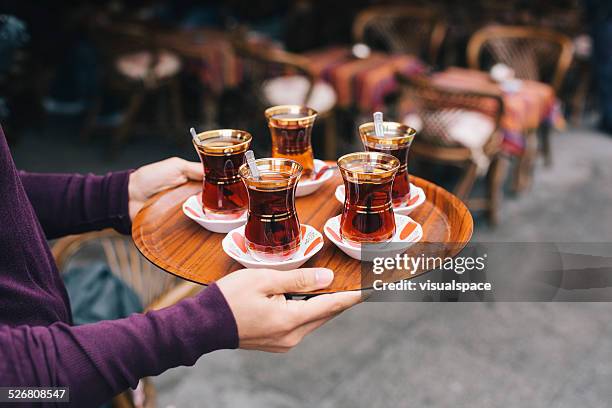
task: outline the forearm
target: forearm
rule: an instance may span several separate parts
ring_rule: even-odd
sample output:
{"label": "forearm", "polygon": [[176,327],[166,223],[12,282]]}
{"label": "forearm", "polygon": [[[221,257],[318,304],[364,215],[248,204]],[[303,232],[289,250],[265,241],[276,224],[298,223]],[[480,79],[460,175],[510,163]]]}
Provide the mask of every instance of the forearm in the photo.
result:
{"label": "forearm", "polygon": [[70,396],[73,406],[94,406],[100,404],[129,387],[135,387],[140,378],[159,374],[169,368],[181,365],[192,365],[202,354],[224,348],[235,348],[239,345],[235,320],[224,297],[215,284],[197,296],[183,301],[174,306],[158,311],[130,316],[124,319],[74,327],[59,323],[46,327],[0,327],[0,385],[61,386],[70,386]]}
{"label": "forearm", "polygon": [[54,238],[66,235],[107,228],[113,228],[123,233],[129,233],[131,226],[128,208],[128,192],[129,172],[125,171],[107,174],[103,176],[72,174],[48,174],[20,172],[20,178],[45,233],[48,238]]}

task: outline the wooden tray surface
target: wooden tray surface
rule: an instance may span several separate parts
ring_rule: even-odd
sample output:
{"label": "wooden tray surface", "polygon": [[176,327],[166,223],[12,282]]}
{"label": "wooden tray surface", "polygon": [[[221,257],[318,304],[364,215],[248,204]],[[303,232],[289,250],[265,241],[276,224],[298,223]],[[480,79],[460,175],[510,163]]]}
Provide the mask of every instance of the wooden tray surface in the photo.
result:
{"label": "wooden tray surface", "polygon": [[[190,182],[172,190],[161,192],[150,199],[134,219],[132,233],[135,244],[144,256],[160,268],[187,280],[206,285],[218,280],[227,274],[244,267],[225,254],[221,244],[224,234],[211,233],[185,216],[182,211],[182,204],[190,196],[201,191],[201,183]],[[411,182],[425,190],[426,201],[409,215],[422,226],[424,233],[423,243],[411,247],[408,252],[417,255],[423,253],[431,254],[435,250],[437,256],[455,256],[470,240],[473,229],[473,219],[467,208],[458,198],[442,188],[421,178],[411,176]],[[332,285],[320,293],[360,289],[372,286],[361,277],[361,262],[348,257],[324,236],[324,247],[302,267],[327,267],[334,270],[335,276]],[[332,178],[313,194],[295,199],[300,223],[311,225],[322,232],[323,226],[328,219],[341,213],[341,205],[334,197],[335,188],[343,181],[337,170]],[[398,271],[385,276],[383,280],[396,281],[413,277],[426,272],[424,268],[414,274]]]}

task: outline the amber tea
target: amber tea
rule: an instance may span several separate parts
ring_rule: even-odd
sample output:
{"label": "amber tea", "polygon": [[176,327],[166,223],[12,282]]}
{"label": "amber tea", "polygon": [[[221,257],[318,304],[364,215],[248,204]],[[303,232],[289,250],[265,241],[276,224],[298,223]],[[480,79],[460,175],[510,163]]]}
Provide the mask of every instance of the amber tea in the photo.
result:
{"label": "amber tea", "polygon": [[193,142],[204,167],[204,176],[202,198],[202,206],[206,216],[215,219],[230,219],[239,217],[246,211],[248,204],[248,197],[246,189],[238,174],[238,170],[244,162],[244,155],[250,144],[252,137],[248,132],[230,129],[223,129],[200,133]]}
{"label": "amber tea", "polygon": [[399,160],[400,166],[395,177],[392,188],[392,198],[393,206],[396,207],[403,205],[410,199],[410,183],[408,169],[408,162],[409,150],[416,133],[415,130],[405,125],[395,122],[383,122],[384,135],[380,137],[376,135],[374,123],[370,122],[360,125],[359,131],[365,150],[389,154],[394,156]]}
{"label": "amber tea", "polygon": [[340,232],[343,239],[360,243],[385,241],[391,239],[395,232],[395,222],[391,194],[394,177],[400,165],[399,160],[391,155],[374,152],[362,152],[349,154],[341,157],[338,162],[345,186],[345,200],[341,219]]}
{"label": "amber tea", "polygon": [[245,227],[245,240],[248,251],[256,259],[262,261],[282,261],[291,258],[297,251],[301,242],[300,225],[295,206],[295,190],[302,171],[302,166],[295,161],[275,158],[254,160],[260,174],[258,178],[253,177],[247,164],[243,165],[240,169],[240,174],[247,188],[249,201],[247,223]]}
{"label": "amber tea", "polygon": [[269,108],[265,112],[272,138],[272,156],[294,160],[300,164],[303,168],[302,178],[309,178],[313,176],[314,170],[314,158],[311,141],[312,130],[317,113],[316,111],[310,108],[296,105],[283,105]]}

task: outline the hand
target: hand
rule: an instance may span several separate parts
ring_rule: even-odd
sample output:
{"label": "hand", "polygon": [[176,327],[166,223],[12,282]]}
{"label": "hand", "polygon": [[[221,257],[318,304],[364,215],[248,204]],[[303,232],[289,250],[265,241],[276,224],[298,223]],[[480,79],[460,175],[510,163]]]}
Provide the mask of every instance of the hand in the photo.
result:
{"label": "hand", "polygon": [[217,284],[224,295],[236,319],[239,337],[239,347],[243,349],[253,349],[271,352],[286,352],[298,344],[302,338],[348,308],[360,302],[362,297],[360,292],[344,292],[320,295],[306,300],[286,300],[284,293],[298,292],[303,293],[325,288],[330,285],[333,279],[333,272],[325,268],[304,268],[290,271],[281,271],[261,269],[243,269],[230,274],[219,280]]}
{"label": "hand", "polygon": [[194,180],[198,181],[203,179],[203,168],[201,164],[196,162],[190,162],[177,157],[173,157],[162,161],[143,166],[130,174],[128,185],[129,203],[129,214],[132,221],[149,197],[163,190],[178,186],[190,180]]}

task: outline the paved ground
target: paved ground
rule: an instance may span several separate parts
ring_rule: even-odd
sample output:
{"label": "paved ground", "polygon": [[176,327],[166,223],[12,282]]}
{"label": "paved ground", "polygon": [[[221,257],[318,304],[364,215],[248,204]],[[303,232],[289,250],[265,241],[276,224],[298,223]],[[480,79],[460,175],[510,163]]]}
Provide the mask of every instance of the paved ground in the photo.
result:
{"label": "paved ground", "polygon": [[[603,407],[612,405],[612,303],[503,303],[491,304],[365,303],[347,312],[311,336],[289,354],[279,355],[240,351],[220,351],[201,358],[194,367],[170,370],[156,379],[160,406],[193,407],[473,407]],[[502,212],[502,223],[494,231],[482,223],[478,224],[475,240],[516,241],[612,242],[612,138],[582,128],[558,136],[554,141],[554,165],[550,168],[539,168],[532,191],[520,197],[507,197]],[[175,152],[192,155],[188,151],[157,144],[152,149],[145,140],[137,140],[113,163],[104,162],[97,143],[85,148],[43,135],[26,137],[15,149],[16,162],[24,168],[44,170],[89,170],[100,171],[143,163]],[[53,163],[46,162],[50,154],[54,155]]]}

